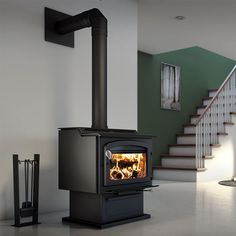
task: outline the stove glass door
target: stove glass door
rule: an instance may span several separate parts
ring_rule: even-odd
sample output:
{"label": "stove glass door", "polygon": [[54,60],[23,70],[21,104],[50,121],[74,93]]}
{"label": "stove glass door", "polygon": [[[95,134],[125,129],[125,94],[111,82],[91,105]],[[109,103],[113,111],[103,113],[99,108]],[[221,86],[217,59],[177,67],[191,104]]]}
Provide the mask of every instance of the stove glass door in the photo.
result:
{"label": "stove glass door", "polygon": [[117,142],[112,142],[105,145],[104,150],[104,161],[105,159],[104,165],[105,169],[104,174],[104,185],[116,185],[129,184],[143,182],[151,180],[151,160],[150,158],[151,154],[151,150],[147,144],[143,142],[133,141],[115,141]]}
{"label": "stove glass door", "polygon": [[146,167],[147,163],[146,162],[147,160],[146,153],[140,153],[111,153],[110,164],[110,180],[112,181],[121,180],[125,180],[143,178],[147,176],[147,171]]}

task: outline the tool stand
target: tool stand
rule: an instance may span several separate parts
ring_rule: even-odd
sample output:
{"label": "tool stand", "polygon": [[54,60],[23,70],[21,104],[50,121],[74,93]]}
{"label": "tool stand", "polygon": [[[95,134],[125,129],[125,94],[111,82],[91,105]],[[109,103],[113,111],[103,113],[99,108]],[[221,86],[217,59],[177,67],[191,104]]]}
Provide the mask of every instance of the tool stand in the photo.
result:
{"label": "tool stand", "polygon": [[[19,227],[26,226],[30,225],[39,224],[38,219],[38,205],[39,185],[39,168],[40,154],[34,154],[34,160],[29,160],[29,159],[21,161],[18,158],[18,154],[13,154],[13,170],[14,192],[14,214],[15,224],[12,226]],[[23,165],[24,171],[24,201],[20,203],[20,189],[19,172],[19,168]],[[22,222],[22,218],[26,218],[31,217],[32,221]]]}

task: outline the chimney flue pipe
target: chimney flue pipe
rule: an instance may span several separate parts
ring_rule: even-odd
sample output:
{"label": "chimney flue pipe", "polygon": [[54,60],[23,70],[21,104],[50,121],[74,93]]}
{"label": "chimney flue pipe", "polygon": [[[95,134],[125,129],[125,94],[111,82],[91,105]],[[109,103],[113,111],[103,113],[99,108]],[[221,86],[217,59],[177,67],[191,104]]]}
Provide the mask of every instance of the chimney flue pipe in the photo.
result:
{"label": "chimney flue pipe", "polygon": [[92,128],[97,129],[107,129],[107,65],[107,20],[105,17],[98,9],[94,8],[74,16],[69,17],[63,20],[59,21],[55,24],[55,29],[57,33],[61,34],[65,34],[69,33],[88,27],[92,27]]}

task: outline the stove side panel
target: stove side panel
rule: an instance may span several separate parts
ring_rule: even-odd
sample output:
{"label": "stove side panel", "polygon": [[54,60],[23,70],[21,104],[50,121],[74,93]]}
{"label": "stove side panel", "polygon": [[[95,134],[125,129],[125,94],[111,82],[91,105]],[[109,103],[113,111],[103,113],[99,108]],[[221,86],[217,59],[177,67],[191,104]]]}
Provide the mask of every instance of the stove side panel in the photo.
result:
{"label": "stove side panel", "polygon": [[73,191],[93,193],[96,193],[97,189],[97,136],[81,136],[77,129],[65,130],[59,130],[59,188],[61,189]]}

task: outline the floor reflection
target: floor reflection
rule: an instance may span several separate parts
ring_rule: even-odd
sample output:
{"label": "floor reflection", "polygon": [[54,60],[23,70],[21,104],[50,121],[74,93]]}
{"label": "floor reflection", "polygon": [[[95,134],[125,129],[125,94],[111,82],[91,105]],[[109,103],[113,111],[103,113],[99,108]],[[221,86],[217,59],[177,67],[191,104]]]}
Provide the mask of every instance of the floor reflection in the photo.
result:
{"label": "floor reflection", "polygon": [[100,230],[81,225],[71,224],[62,224],[61,218],[68,215],[68,212],[57,212],[40,216],[41,225],[25,227],[26,228],[15,228],[11,226],[11,221],[0,222],[0,235],[7,236],[72,236],[78,235],[85,236],[89,236],[93,235],[98,236],[157,236],[186,236],[207,235],[234,236],[236,231],[236,188],[232,187],[222,186],[215,182],[201,183],[194,183],[172,182],[158,181],[153,184],[160,184],[160,187],[156,188],[151,192],[145,192],[145,212],[151,214],[152,218],[150,219],[106,229]]}

